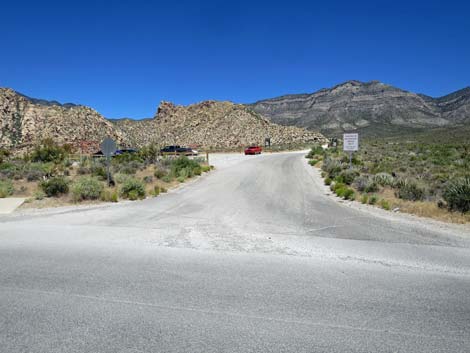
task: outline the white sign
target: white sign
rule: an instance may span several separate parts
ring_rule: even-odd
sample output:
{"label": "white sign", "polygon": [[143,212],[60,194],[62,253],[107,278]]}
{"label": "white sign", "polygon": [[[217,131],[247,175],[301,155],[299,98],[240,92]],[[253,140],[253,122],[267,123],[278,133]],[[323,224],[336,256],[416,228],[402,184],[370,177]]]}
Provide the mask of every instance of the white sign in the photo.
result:
{"label": "white sign", "polygon": [[358,151],[359,147],[359,138],[358,133],[346,133],[348,134],[343,134],[343,150],[349,152]]}

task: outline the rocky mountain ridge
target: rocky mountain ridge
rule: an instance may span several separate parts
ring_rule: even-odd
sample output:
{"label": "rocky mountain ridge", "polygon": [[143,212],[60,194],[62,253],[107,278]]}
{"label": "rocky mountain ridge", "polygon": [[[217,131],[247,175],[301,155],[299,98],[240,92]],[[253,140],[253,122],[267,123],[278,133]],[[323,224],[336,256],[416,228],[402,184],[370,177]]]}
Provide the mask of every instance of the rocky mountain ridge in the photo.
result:
{"label": "rocky mountain ridge", "polygon": [[410,92],[376,81],[362,82],[353,80],[340,84],[328,89],[323,89],[311,94],[300,94],[286,95],[275,98],[263,100],[246,105],[250,108],[266,117],[274,123],[303,127],[310,129],[314,128],[326,134],[338,134],[345,131],[363,131],[372,135],[385,135],[403,129],[422,129],[438,127],[454,126],[470,122],[470,88],[466,88],[442,97],[436,98]]}
{"label": "rocky mountain ridge", "polygon": [[280,126],[270,122],[245,106],[228,102],[207,101],[187,106],[177,106],[168,102],[162,102],[154,118],[139,120],[124,119],[108,120],[90,107],[72,104],[63,105],[59,103],[33,99],[6,88],[0,88],[0,148],[15,149],[27,149],[45,138],[49,137],[60,143],[72,144],[80,152],[95,152],[106,135],[113,138],[122,146],[140,147],[152,142],[162,145],[169,144],[194,145],[206,148],[231,148],[256,143],[264,143],[265,137],[270,137],[273,144],[282,145],[326,140],[321,134],[300,128]]}

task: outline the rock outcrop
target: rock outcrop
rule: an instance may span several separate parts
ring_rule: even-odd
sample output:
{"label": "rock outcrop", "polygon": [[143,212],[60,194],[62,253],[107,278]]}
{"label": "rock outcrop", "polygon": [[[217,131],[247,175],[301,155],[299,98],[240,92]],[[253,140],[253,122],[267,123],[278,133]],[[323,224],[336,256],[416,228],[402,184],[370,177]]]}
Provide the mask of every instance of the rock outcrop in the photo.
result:
{"label": "rock outcrop", "polygon": [[266,117],[275,123],[295,126],[318,130],[328,134],[335,134],[347,131],[363,131],[373,135],[383,135],[407,130],[451,126],[470,122],[470,87],[440,98],[434,98],[409,92],[375,81],[365,83],[358,81],[349,81],[329,89],[324,89],[312,94],[304,94],[288,95],[256,102],[247,106]]}
{"label": "rock outcrop", "polygon": [[62,105],[56,102],[50,102],[38,100],[33,100],[10,89],[0,88],[0,147],[10,149],[20,149],[27,148],[46,138],[51,138],[62,144],[66,143],[74,146],[78,149],[84,149],[84,152],[92,152],[87,149],[96,149],[97,143],[107,136],[111,136],[120,143],[125,143],[128,138],[111,123],[94,110],[88,107],[70,104]]}
{"label": "rock outcrop", "polygon": [[281,145],[318,141],[323,143],[325,139],[321,134],[296,127],[287,127],[274,124],[248,108],[242,105],[229,102],[206,101],[188,106],[178,106],[168,102],[161,103],[154,118],[137,121],[128,119],[114,121],[115,125],[127,135],[134,145],[143,145],[154,142],[160,145],[165,144],[195,145],[205,148],[230,148],[252,144],[263,144],[266,137],[270,138],[272,144]]}
{"label": "rock outcrop", "polygon": [[225,102],[207,101],[185,107],[162,101],[155,117],[151,119],[135,120],[130,119],[108,120],[91,108],[79,105],[69,104],[63,105],[59,103],[29,98],[10,89],[0,88],[0,148],[15,149],[27,149],[45,138],[51,138],[60,143],[72,144],[79,152],[96,152],[100,142],[107,136],[114,138],[122,147],[139,147],[153,142],[159,145],[174,144],[199,146],[205,148],[232,148],[255,143],[261,145],[266,137],[270,137],[272,144],[285,145],[317,141],[324,142],[325,138],[319,133],[295,127],[287,127],[274,124],[242,105]]}

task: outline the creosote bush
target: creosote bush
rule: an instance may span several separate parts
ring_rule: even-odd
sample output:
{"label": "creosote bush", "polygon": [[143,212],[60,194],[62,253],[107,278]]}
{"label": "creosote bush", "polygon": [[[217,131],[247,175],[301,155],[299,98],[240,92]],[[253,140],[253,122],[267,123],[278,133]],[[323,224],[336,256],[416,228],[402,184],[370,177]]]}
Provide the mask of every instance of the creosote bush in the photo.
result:
{"label": "creosote bush", "polygon": [[72,184],[71,189],[73,200],[77,202],[84,200],[95,200],[99,199],[104,188],[102,183],[97,179],[93,177],[82,177],[76,181]]}
{"label": "creosote bush", "polygon": [[42,181],[39,185],[46,195],[46,196],[50,197],[54,197],[59,196],[63,194],[67,194],[69,191],[69,186],[67,180],[63,177],[54,177],[47,180]]}
{"label": "creosote bush", "polygon": [[120,190],[120,194],[123,198],[127,198],[131,200],[143,199],[146,195],[145,188],[145,186],[143,182],[135,178],[131,178],[126,179],[122,185]]}
{"label": "creosote bush", "polygon": [[4,198],[12,195],[14,191],[14,188],[12,182],[9,180],[0,180],[0,198]]}
{"label": "creosote bush", "polygon": [[414,181],[409,179],[402,179],[395,183],[395,187],[399,189],[396,193],[396,196],[401,199],[413,201],[419,201],[424,199],[425,194],[425,190]]}

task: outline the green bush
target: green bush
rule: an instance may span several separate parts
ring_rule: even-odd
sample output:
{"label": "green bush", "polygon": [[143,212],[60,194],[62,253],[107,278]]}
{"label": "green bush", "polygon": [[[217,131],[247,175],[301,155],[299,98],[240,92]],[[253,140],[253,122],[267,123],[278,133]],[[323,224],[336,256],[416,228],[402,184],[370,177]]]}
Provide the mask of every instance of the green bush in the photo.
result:
{"label": "green bush", "polygon": [[35,192],[33,195],[34,199],[39,200],[43,200],[46,196],[46,194],[40,189],[36,191]]}
{"label": "green bush", "polygon": [[348,185],[351,185],[354,181],[359,175],[359,173],[357,170],[353,169],[347,169],[342,171],[341,171],[337,177],[339,181]]}
{"label": "green bush", "polygon": [[328,177],[324,179],[325,186],[326,185],[331,185],[332,180]]}
{"label": "green bush", "polygon": [[370,177],[366,175],[363,175],[355,179],[354,183],[353,183],[355,188],[359,191],[368,193],[373,192],[377,192],[379,188],[378,187],[377,183]]}
{"label": "green bush", "polygon": [[160,179],[164,182],[169,183],[173,181],[173,177],[170,175],[168,174],[164,176]]}
{"label": "green bush", "polygon": [[62,194],[66,194],[69,192],[69,188],[67,180],[64,179],[66,178],[60,177],[54,177],[47,180],[43,181],[39,184],[41,188],[48,197],[54,197],[58,196]]}
{"label": "green bush", "polygon": [[142,199],[146,197],[145,187],[143,182],[137,179],[133,178],[129,178],[124,181],[124,182],[120,190],[120,194],[123,198],[127,198],[133,200]]}
{"label": "green bush", "polygon": [[184,156],[178,158],[173,160],[170,167],[172,177],[191,177],[194,175],[194,171],[196,168],[200,168],[200,167],[199,163]]}
{"label": "green bush", "polygon": [[450,210],[459,211],[463,213],[470,211],[470,175],[462,178],[457,179],[448,183],[444,190],[443,197],[447,204]]}
{"label": "green bush", "polygon": [[371,197],[370,195],[369,202],[367,202],[371,205],[375,205],[377,203],[378,199],[377,195],[372,195]]}
{"label": "green bush", "polygon": [[154,197],[156,197],[160,194],[161,190],[161,189],[157,184],[155,187],[154,185],[153,193],[152,193]]}
{"label": "green bush", "polygon": [[102,183],[94,177],[82,177],[75,181],[72,185],[71,189],[73,200],[77,202],[84,200],[94,200],[99,199],[104,188]]}
{"label": "green bush", "polygon": [[101,200],[105,202],[118,202],[118,195],[116,191],[107,189],[105,190],[103,190],[100,196]]}
{"label": "green bush", "polygon": [[324,154],[324,151],[322,147],[320,146],[315,146],[313,147],[312,147],[308,154],[307,153],[306,158],[311,159],[315,157],[316,156],[320,156]]}
{"label": "green bush", "polygon": [[162,178],[166,175],[167,175],[167,172],[166,171],[162,169],[156,168],[154,174],[154,175],[157,179],[161,179]]}
{"label": "green bush", "polygon": [[212,169],[211,166],[207,165],[202,165],[201,168],[202,172],[208,172]]}
{"label": "green bush", "polygon": [[343,198],[347,200],[354,200],[355,198],[355,194],[353,189],[349,188],[345,188],[344,192],[343,193]]}
{"label": "green bush", "polygon": [[5,198],[12,195],[14,191],[14,188],[12,182],[9,180],[0,180],[0,198]]}
{"label": "green bush", "polygon": [[319,161],[316,159],[312,159],[308,162],[311,166],[315,166]]}
{"label": "green bush", "polygon": [[363,194],[361,197],[361,203],[363,204],[367,204],[368,202],[368,196],[367,194]]}
{"label": "green bush", "polygon": [[36,162],[50,162],[59,163],[63,161],[70,154],[71,150],[70,146],[66,145],[60,146],[51,139],[45,139],[37,146],[34,149],[30,156],[31,161]]}
{"label": "green bush", "polygon": [[345,166],[339,161],[331,158],[326,158],[322,166],[322,169],[332,178],[334,178],[339,175]]}
{"label": "green bush", "polygon": [[388,210],[392,209],[391,208],[391,207],[388,201],[384,199],[382,199],[380,203],[380,205],[383,209]]}
{"label": "green bush", "polygon": [[397,193],[396,191],[396,196],[401,199],[415,201],[423,200],[425,195],[425,190],[414,181],[407,179],[403,179],[394,184],[398,189]]}

